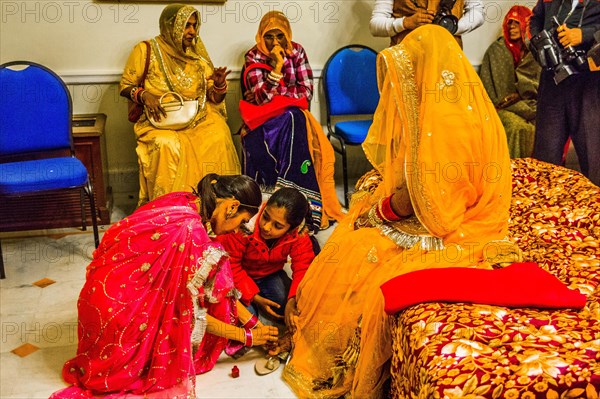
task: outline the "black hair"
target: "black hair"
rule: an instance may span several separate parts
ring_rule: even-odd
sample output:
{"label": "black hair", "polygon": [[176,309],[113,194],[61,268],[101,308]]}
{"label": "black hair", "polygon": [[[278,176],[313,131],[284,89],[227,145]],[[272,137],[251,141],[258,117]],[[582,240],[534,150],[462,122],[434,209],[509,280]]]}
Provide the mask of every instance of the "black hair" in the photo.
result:
{"label": "black hair", "polygon": [[262,196],[259,185],[250,177],[243,175],[220,175],[212,173],[202,178],[198,185],[196,194],[201,198],[202,212],[202,217],[209,221],[216,207],[217,199],[234,198],[240,202],[238,212],[246,211],[253,215],[257,213],[262,201]]}
{"label": "black hair", "polygon": [[272,206],[278,208],[285,208],[286,212],[285,211],[286,222],[290,225],[290,229],[296,228],[304,221],[309,229],[312,224],[312,212],[307,198],[296,188],[284,187],[275,191],[268,200],[266,206]]}

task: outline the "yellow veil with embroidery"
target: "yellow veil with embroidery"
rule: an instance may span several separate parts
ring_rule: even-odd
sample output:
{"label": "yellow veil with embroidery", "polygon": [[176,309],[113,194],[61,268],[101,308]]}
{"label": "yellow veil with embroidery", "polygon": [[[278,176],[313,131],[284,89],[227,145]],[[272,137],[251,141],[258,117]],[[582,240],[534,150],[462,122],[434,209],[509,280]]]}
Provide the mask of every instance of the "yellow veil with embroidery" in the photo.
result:
{"label": "yellow veil with embroidery", "polygon": [[416,215],[423,226],[433,235],[454,243],[467,235],[483,239],[488,235],[506,235],[511,193],[511,173],[505,132],[494,108],[478,76],[462,51],[449,37],[444,30],[434,25],[407,37],[401,45],[384,50],[379,57],[378,71],[381,99],[371,128],[363,146],[368,159],[383,176],[383,182],[375,197],[390,195],[396,187],[406,181]]}
{"label": "yellow veil with embroidery", "polygon": [[[206,114],[205,103],[206,94],[213,85],[213,81],[208,79],[212,75],[214,67],[205,46],[198,33],[200,25],[200,14],[194,7],[181,4],[173,4],[165,7],[159,19],[160,35],[155,37],[155,41],[158,45],[160,51],[157,51],[158,61],[162,65],[165,78],[174,91],[190,99],[200,99],[201,108],[198,113],[201,118]],[[184,51],[182,45],[182,41],[185,28],[187,22],[193,14],[196,14],[196,36],[192,45]],[[226,116],[224,102],[216,106],[222,114]],[[195,66],[195,71],[191,70],[190,65]],[[198,82],[192,86],[191,82]]]}
{"label": "yellow veil with embroidery", "polygon": [[[298,289],[297,300],[299,315],[292,356],[282,375],[298,396],[304,398],[337,398],[347,395],[354,398],[382,398],[392,350],[390,333],[391,318],[385,314],[381,284],[398,275],[421,269],[452,267],[491,268],[485,252],[487,246],[506,237],[511,197],[511,170],[504,130],[478,76],[455,40],[445,29],[435,25],[425,25],[409,33],[402,43],[382,51],[378,58],[378,78],[381,97],[372,126],[363,147],[369,160],[384,178],[373,194],[354,199],[348,216],[342,220],[310,267]],[[415,213],[411,223],[421,225],[418,231],[442,241],[445,247],[429,250],[416,246],[406,249],[374,227],[354,229],[354,221],[380,199],[393,193],[401,184],[407,184]]]}

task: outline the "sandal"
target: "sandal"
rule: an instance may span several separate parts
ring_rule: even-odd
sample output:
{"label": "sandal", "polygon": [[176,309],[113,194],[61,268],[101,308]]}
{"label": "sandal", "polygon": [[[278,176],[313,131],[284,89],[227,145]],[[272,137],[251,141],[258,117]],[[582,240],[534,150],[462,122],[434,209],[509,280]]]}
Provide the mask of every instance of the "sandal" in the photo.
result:
{"label": "sandal", "polygon": [[279,368],[281,361],[278,356],[270,356],[267,358],[263,358],[258,360],[255,364],[255,370],[258,375],[265,375],[273,372]]}

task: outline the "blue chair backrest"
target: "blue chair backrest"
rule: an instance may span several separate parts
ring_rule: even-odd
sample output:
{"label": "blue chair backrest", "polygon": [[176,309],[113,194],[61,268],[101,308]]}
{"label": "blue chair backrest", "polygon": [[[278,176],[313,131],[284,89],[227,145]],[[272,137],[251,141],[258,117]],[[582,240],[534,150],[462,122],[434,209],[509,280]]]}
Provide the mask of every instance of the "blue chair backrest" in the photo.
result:
{"label": "blue chair backrest", "polygon": [[328,115],[371,114],[375,112],[379,99],[376,71],[376,60],[377,54],[373,49],[360,45],[350,45],[337,50],[328,60],[323,71],[324,86]]}
{"label": "blue chair backrest", "polygon": [[0,156],[64,149],[71,149],[71,121],[72,107],[71,98],[65,83],[52,71],[41,65],[25,61],[18,61],[0,65]]}

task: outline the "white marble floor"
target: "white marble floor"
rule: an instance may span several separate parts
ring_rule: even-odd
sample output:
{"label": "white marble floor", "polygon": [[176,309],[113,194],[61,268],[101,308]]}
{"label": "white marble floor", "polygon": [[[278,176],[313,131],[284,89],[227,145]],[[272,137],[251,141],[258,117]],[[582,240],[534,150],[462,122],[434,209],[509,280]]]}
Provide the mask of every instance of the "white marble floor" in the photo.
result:
{"label": "white marble floor", "polygon": [[[28,399],[47,398],[53,392],[65,386],[60,374],[64,362],[75,354],[77,342],[76,322],[77,318],[76,301],[85,279],[85,268],[89,262],[94,248],[92,234],[81,232],[76,229],[64,229],[55,231],[4,233],[0,236],[7,278],[0,281],[0,398]],[[254,363],[264,354],[259,350],[252,350],[239,359],[235,360],[222,355],[213,371],[197,377],[197,398],[295,398],[294,394],[281,379],[282,366],[274,373],[259,377],[254,371]],[[317,236],[322,244],[334,228],[320,232]],[[233,379],[230,374],[234,364],[240,369],[240,377]],[[41,281],[42,286],[46,278],[56,282],[42,288],[32,283]],[[12,351],[18,348],[28,354],[22,357]]]}

